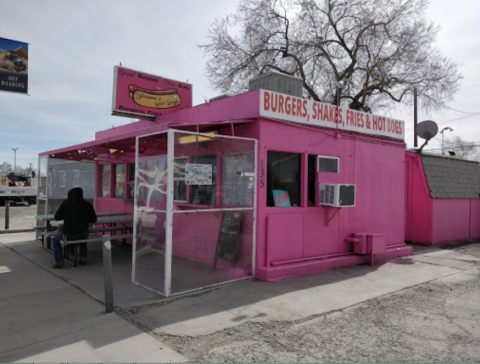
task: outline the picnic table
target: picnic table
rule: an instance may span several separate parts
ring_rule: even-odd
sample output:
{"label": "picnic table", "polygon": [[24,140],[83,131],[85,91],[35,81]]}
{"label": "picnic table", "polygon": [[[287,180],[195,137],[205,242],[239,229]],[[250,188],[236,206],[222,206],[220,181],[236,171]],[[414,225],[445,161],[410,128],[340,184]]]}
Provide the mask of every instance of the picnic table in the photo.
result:
{"label": "picnic table", "polygon": [[[42,238],[41,240],[42,244],[46,249],[51,250],[51,236],[56,235],[50,233],[63,225],[63,221],[56,221],[53,214],[48,214],[46,215],[37,215],[36,218],[39,221],[45,221],[47,225],[35,227],[36,230],[41,230],[42,234]],[[125,213],[126,212],[112,211],[104,211],[96,213],[97,217],[97,224],[110,224],[110,226],[120,223],[124,222],[133,221],[133,216]],[[118,221],[118,219],[111,221],[107,221],[117,217],[124,217],[129,216],[131,217],[123,221]],[[102,223],[98,221],[104,218],[108,220]]]}
{"label": "picnic table", "polygon": [[[110,232],[112,240],[123,240],[123,245],[126,245],[126,239],[133,237],[133,215],[129,215],[125,213],[111,212],[97,213],[98,218],[94,226],[89,229],[90,234],[85,240],[69,241],[65,237],[61,242],[64,252],[63,254],[65,261],[75,266],[77,265],[79,256],[79,244],[84,243],[93,243],[102,241],[102,237],[94,234]],[[51,220],[47,214],[44,221],[50,224],[48,229],[46,226],[43,234],[45,243],[43,247],[50,251],[51,251],[51,238],[58,232],[52,229],[62,229],[63,221],[59,221]]]}

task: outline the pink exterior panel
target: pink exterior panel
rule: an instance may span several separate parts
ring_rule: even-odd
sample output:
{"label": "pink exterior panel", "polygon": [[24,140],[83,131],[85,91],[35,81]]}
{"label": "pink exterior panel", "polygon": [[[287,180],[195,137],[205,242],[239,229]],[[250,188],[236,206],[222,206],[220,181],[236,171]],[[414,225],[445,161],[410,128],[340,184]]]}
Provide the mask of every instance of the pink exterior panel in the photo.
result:
{"label": "pink exterior panel", "polygon": [[[404,144],[400,142],[380,142],[374,138],[358,137],[354,134],[342,132],[342,138],[336,139],[333,132],[322,129],[304,128],[286,123],[262,119],[260,123],[259,146],[259,171],[257,243],[257,269],[259,276],[274,279],[296,274],[301,271],[306,274],[331,267],[327,263],[321,264],[311,261],[338,255],[345,255],[352,258],[330,258],[339,264],[349,264],[354,261],[362,262],[364,257],[352,257],[352,243],[344,239],[355,233],[362,232],[386,235],[387,250],[397,251],[398,247],[404,247],[400,254],[407,255],[411,253],[411,248],[404,245],[405,227],[405,218],[404,207],[405,195]],[[268,151],[288,152],[301,154],[303,159],[302,207],[266,207],[267,195],[266,183]],[[307,159],[309,154],[340,157],[340,173],[316,173],[318,183],[356,184],[356,206],[338,209],[327,207],[308,207],[307,200],[308,181],[306,177]]]}
{"label": "pink exterior panel", "polygon": [[470,238],[470,230],[471,216],[470,209],[471,199],[433,199],[432,219],[433,241],[436,244],[456,241],[469,240]]}
{"label": "pink exterior panel", "polygon": [[470,239],[476,239],[480,238],[480,199],[477,199],[473,200],[472,198],[470,209],[471,213],[470,226]]}
{"label": "pink exterior panel", "polygon": [[406,225],[406,240],[415,243],[430,245],[459,242],[480,238],[480,199],[431,199],[420,154],[406,152],[406,175],[407,183],[406,214],[407,218]]}
{"label": "pink exterior panel", "polygon": [[421,158],[417,153],[406,152],[406,180],[407,178],[406,191],[407,195],[405,208],[406,212],[406,240],[413,243],[428,244],[432,244],[432,215],[433,201],[430,196]]}

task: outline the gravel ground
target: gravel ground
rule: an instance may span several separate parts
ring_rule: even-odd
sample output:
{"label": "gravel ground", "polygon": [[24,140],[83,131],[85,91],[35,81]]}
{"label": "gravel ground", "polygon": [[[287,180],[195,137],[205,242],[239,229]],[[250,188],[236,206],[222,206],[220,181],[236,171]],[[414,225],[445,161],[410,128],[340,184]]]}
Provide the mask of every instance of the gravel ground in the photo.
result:
{"label": "gravel ground", "polygon": [[[480,362],[480,278],[478,269],[469,271],[426,283],[334,312],[297,321],[258,323],[248,323],[209,335],[197,337],[178,336],[150,333],[193,362]],[[458,246],[450,249],[480,258],[480,243]]]}
{"label": "gravel ground", "polygon": [[[20,229],[28,229],[36,226],[36,221],[35,217],[37,210],[37,205],[29,205],[25,203],[11,203],[9,210],[9,230]],[[0,231],[5,230],[5,206],[0,206]]]}

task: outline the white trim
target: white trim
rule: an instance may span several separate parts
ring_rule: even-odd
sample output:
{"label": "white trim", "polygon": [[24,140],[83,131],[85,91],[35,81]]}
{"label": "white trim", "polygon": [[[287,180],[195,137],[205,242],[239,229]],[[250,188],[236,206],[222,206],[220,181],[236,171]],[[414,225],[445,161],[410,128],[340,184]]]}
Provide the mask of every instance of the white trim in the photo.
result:
{"label": "white trim", "polygon": [[134,190],[134,213],[132,250],[132,282],[136,284],[135,279],[136,255],[137,233],[137,211],[138,205],[137,207],[138,201],[137,197],[138,181],[138,172],[137,163],[139,155],[139,140],[140,136],[137,136],[135,142],[135,167]]}
{"label": "white trim", "polygon": [[[321,155],[317,155],[317,172],[320,173],[340,173],[340,157],[332,156]],[[320,170],[320,158],[327,159],[336,159],[337,161],[337,172],[321,171]]]}
{"label": "white trim", "polygon": [[167,297],[171,295],[172,252],[173,232],[173,183],[174,157],[175,137],[173,129],[168,129],[167,152],[167,203],[166,207],[167,211],[166,218],[166,228],[165,261],[164,265],[165,269],[164,290]]}
{"label": "white trim", "polygon": [[113,114],[115,111],[116,98],[117,80],[117,79],[118,65],[114,66],[114,77],[113,81],[112,100],[112,106],[111,110]]}
{"label": "white trim", "polygon": [[257,216],[257,194],[258,182],[257,178],[258,172],[258,166],[257,162],[258,158],[258,142],[256,139],[254,142],[254,193],[253,200],[254,198],[253,222],[253,232],[252,230],[253,235],[252,240],[253,240],[252,261],[252,274],[255,278],[256,270],[256,238]]}

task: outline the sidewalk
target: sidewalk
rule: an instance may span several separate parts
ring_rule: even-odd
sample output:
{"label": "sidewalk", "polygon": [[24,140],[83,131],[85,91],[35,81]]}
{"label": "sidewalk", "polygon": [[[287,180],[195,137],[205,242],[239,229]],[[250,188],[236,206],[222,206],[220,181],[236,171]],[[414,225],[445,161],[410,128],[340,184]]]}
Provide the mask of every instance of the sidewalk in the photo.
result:
{"label": "sidewalk", "polygon": [[[88,296],[79,289],[23,256],[6,245],[20,243],[26,239],[32,240],[32,234],[10,234],[0,236],[0,264],[0,362],[185,362],[187,359],[114,313],[105,314],[105,306]],[[50,267],[54,258],[37,244],[36,249],[39,256],[46,256]]]}
{"label": "sidewalk", "polygon": [[[307,320],[375,298],[387,295],[431,281],[460,280],[480,274],[480,259],[453,251],[419,246],[414,247],[414,256],[390,261],[380,266],[353,266],[278,282],[244,281],[193,294],[170,299],[164,299],[130,282],[131,266],[131,250],[113,249],[114,273],[114,289],[116,313],[106,315],[103,303],[103,277],[100,251],[89,251],[89,265],[52,270],[53,257],[36,242],[33,234],[0,235],[0,328],[0,362],[46,362],[180,362],[189,360],[163,344],[164,340],[200,337],[216,333],[221,336],[231,335],[233,329],[249,323],[262,325]],[[183,352],[191,359],[195,357],[186,348]],[[210,341],[206,348],[215,344]],[[140,331],[138,327],[152,335]]]}

